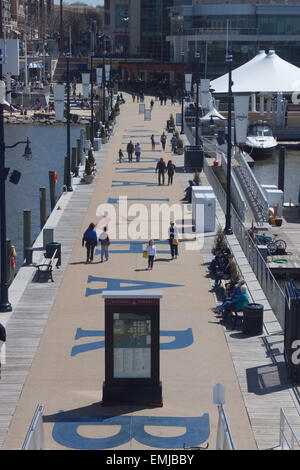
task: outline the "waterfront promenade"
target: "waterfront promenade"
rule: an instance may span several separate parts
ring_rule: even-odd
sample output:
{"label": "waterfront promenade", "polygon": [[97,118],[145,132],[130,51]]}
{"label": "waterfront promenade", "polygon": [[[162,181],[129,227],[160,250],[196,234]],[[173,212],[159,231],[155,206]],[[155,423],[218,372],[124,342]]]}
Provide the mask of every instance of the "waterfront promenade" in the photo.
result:
{"label": "waterfront promenade", "polygon": [[[176,162],[176,157],[171,154],[169,142],[164,153],[158,143],[155,152],[151,150],[150,135],[154,134],[157,143],[170,113],[179,112],[179,106],[160,106],[159,102],[155,102],[151,121],[144,121],[143,116],[138,114],[138,104],[127,97],[112,138],[96,156],[101,162],[96,181],[92,186],[80,185],[69,198],[60,219],[55,239],[62,244],[63,268],[54,272],[55,283],[44,284],[30,281],[18,301],[7,325],[7,364],[3,367],[0,391],[5,389],[10,407],[10,419],[1,420],[6,405],[0,404],[0,414],[3,449],[16,449],[21,447],[37,403],[43,403],[46,449],[121,449],[181,448],[185,445],[203,445],[208,442],[211,449],[215,448],[218,414],[212,398],[212,389],[217,382],[226,387],[226,410],[237,449],[257,449],[238,380],[224,332],[211,310],[215,305],[201,251],[186,251],[184,242],[179,245],[179,258],[171,261],[168,243],[162,239],[157,243],[158,255],[153,271],[147,271],[141,244],[137,247],[127,241],[112,240],[109,262],[101,263],[98,249],[93,263],[85,264],[85,250],[81,245],[82,234],[91,221],[97,223],[102,217],[96,214],[98,205],[109,202],[116,205],[119,196],[128,196],[128,203],[143,202],[146,207],[155,202],[179,203],[183,195],[183,179],[176,173],[173,186],[158,186],[154,171],[158,157]],[[161,378],[163,390],[163,408],[154,408],[125,406],[105,407],[100,406],[104,376],[104,302],[101,295],[103,289],[121,290],[129,288],[162,290],[161,313]],[[139,163],[117,163],[118,148],[125,150],[129,138],[142,145],[142,157]],[[8,383],[5,374],[19,354],[24,356],[24,385],[15,385],[12,373]],[[120,426],[124,426],[130,422],[128,434],[117,434]],[[26,360],[26,353],[34,355],[32,365]],[[30,338],[26,337],[29,330],[27,322],[32,325]],[[36,352],[32,354],[31,342],[35,344]],[[17,403],[17,408],[12,403],[13,398]],[[150,97],[145,103],[149,107]],[[109,233],[114,229],[108,225]],[[7,434],[4,426],[9,426]]]}

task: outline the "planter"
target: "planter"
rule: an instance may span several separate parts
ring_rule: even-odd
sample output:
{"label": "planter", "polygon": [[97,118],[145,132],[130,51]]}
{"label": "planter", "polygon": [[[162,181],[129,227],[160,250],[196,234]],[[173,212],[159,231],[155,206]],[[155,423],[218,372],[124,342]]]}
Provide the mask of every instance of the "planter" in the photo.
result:
{"label": "planter", "polygon": [[84,180],[86,184],[91,184],[93,182],[94,176],[92,175],[86,175],[85,173],[84,178]]}
{"label": "planter", "polygon": [[179,155],[183,155],[184,151],[184,149],[182,148],[177,148],[176,154],[177,153]]}
{"label": "planter", "polygon": [[108,138],[106,137],[104,137],[100,140],[102,140],[102,144],[106,144],[108,142]]}

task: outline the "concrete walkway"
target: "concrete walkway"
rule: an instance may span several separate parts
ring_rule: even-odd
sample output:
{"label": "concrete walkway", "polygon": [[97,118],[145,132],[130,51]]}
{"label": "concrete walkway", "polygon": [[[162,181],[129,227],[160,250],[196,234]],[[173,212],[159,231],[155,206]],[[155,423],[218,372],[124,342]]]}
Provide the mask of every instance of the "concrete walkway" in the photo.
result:
{"label": "concrete walkway", "polygon": [[[215,448],[218,413],[212,402],[212,387],[221,382],[226,388],[226,409],[237,449],[255,449],[256,446],[240,389],[222,327],[215,321],[211,311],[215,304],[200,251],[187,250],[184,242],[180,243],[178,260],[171,260],[168,243],[157,243],[159,251],[153,271],[147,271],[141,248],[117,237],[110,246],[110,260],[101,264],[98,250],[93,264],[85,264],[85,250],[81,245],[82,233],[91,221],[100,222],[103,216],[99,205],[109,202],[116,207],[118,196],[128,196],[128,207],[138,202],[150,210],[150,205],[158,202],[179,203],[183,193],[182,184],[177,174],[172,186],[158,186],[154,172],[157,158],[163,156],[166,161],[173,159],[168,141],[165,153],[158,144],[155,151],[151,150],[150,135],[154,134],[157,142],[171,112],[175,115],[180,106],[154,104],[151,121],[144,121],[143,116],[138,114],[138,105],[128,98],[122,107],[116,131],[111,143],[82,224],[77,226],[77,238],[43,334],[2,449],[18,449],[22,444],[35,409],[39,402],[45,405],[44,417],[46,449],[122,449],[179,448],[209,443],[211,449]],[[163,390],[163,408],[123,407],[101,407],[102,385],[105,376],[104,365],[104,302],[101,296],[102,289],[122,290],[127,287],[162,290],[161,313],[161,378]],[[118,164],[117,157],[119,148],[125,149],[129,139],[140,142],[142,149],[141,162]],[[108,224],[109,233],[128,227],[135,215],[131,214],[128,219]],[[64,220],[64,230],[68,233],[72,212]],[[143,214],[143,224],[158,222]],[[146,98],[146,107],[149,107],[150,98]],[[183,339],[173,342],[174,337]],[[182,220],[176,220],[178,227]]]}

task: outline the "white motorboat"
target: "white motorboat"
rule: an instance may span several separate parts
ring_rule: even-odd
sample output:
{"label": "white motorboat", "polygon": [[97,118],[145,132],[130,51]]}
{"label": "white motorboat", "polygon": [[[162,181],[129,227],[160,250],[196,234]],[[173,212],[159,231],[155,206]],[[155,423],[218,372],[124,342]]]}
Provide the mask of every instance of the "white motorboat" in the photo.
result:
{"label": "white motorboat", "polygon": [[258,121],[258,122],[251,124],[248,128],[247,136],[245,144],[245,149],[253,158],[257,157],[263,158],[268,155],[272,154],[273,149],[278,145],[276,138],[274,138],[271,127],[266,123],[262,121]]}

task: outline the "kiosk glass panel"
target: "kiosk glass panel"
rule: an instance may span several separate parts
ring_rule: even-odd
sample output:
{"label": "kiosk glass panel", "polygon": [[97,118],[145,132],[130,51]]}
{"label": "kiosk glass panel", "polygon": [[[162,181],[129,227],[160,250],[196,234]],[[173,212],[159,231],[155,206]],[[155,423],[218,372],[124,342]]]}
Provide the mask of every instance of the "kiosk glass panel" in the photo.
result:
{"label": "kiosk glass panel", "polygon": [[113,313],[113,378],[151,378],[151,316],[146,314],[122,313]]}

